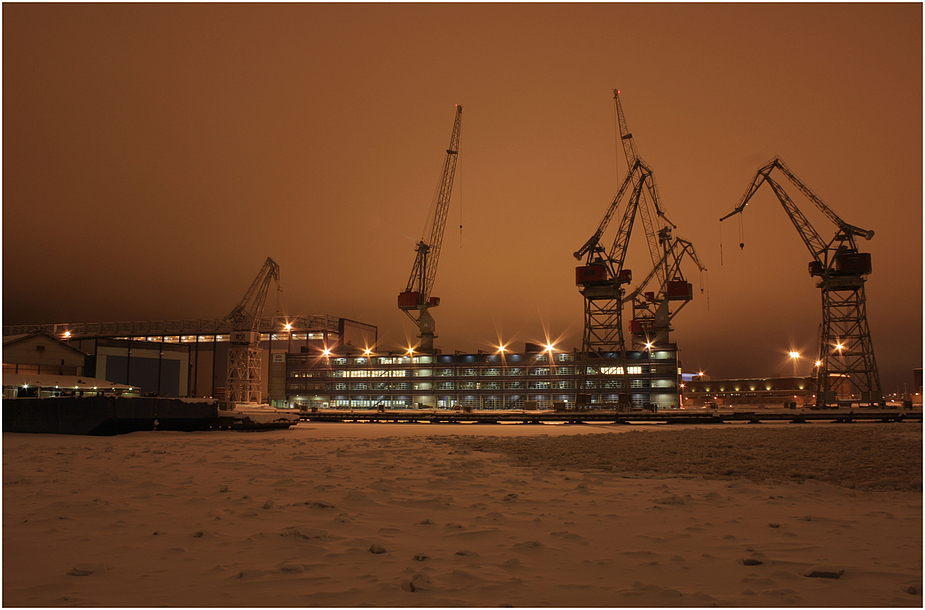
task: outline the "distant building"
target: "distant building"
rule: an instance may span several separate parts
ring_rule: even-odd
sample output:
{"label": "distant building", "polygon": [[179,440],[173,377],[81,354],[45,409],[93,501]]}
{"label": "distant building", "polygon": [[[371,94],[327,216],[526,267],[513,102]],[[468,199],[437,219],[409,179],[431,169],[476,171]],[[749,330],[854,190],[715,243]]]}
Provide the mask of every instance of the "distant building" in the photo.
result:
{"label": "distant building", "polygon": [[720,406],[742,405],[747,406],[782,407],[789,403],[794,402],[799,406],[815,405],[814,381],[813,377],[779,377],[732,379],[703,379],[699,376],[692,376],[691,380],[685,381],[682,389],[683,403],[686,408],[704,407],[713,404]]}
{"label": "distant building", "polygon": [[87,354],[44,330],[36,330],[29,333],[22,333],[3,337],[2,348],[3,373],[21,373],[55,375],[83,375]]}
{"label": "distant building", "polygon": [[[5,336],[3,340],[3,398],[11,398],[92,395],[108,393],[123,395],[134,392],[130,386],[106,381],[93,376],[88,362],[92,362],[92,358],[86,353],[72,346],[44,330],[40,329],[32,332]],[[85,376],[86,372],[91,372],[91,376]]]}

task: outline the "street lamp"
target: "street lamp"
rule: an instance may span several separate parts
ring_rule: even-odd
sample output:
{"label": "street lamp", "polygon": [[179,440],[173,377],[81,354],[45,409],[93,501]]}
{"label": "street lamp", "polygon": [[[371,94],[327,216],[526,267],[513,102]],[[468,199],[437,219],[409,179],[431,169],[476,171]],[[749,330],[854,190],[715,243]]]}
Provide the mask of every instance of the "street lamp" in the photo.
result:
{"label": "street lamp", "polygon": [[797,362],[800,357],[799,353],[795,351],[790,351],[788,356],[792,359],[793,365],[794,377],[797,377]]}

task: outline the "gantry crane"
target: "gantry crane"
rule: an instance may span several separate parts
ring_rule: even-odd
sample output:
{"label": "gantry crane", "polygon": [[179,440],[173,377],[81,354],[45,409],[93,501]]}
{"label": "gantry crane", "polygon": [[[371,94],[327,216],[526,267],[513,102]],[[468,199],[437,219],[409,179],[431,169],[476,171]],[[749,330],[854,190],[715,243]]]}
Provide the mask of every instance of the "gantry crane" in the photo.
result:
{"label": "gantry crane", "polygon": [[420,342],[418,348],[422,352],[430,353],[434,352],[435,322],[428,309],[439,305],[440,299],[431,295],[440,253],[451,195],[458,153],[462,106],[457,104],[455,117],[449,146],[447,150],[440,184],[437,193],[433,213],[433,220],[426,235],[415,247],[416,255],[412,270],[405,290],[398,295],[398,307],[406,313],[419,329]]}
{"label": "gantry crane", "polygon": [[[816,406],[822,407],[837,403],[837,389],[842,388],[858,393],[861,401],[870,404],[883,404],[883,396],[866,314],[865,277],[872,271],[870,254],[859,252],[855,238],[860,237],[870,240],[875,232],[846,223],[798,178],[792,172],[778,156],[759,168],[738,206],[720,221],[742,212],[760,186],[766,182],[775,193],[813,258],[809,265],[809,275],[820,278],[816,286],[821,289],[823,314],[821,335],[815,376]],[[781,173],[838,228],[832,240],[824,240],[771,174],[776,170]]]}
{"label": "gantry crane", "polygon": [[[651,298],[644,307],[641,303],[631,329],[634,347],[641,349],[668,342],[669,321],[674,316],[669,310],[668,301],[689,302],[693,291],[680,272],[680,262],[685,253],[693,258],[703,270],[689,241],[671,237],[671,229],[677,228],[662,211],[652,169],[636,154],[633,137],[627,126],[618,90],[613,90],[622,144],[627,162],[628,172],[595,233],[574,255],[577,260],[586,259],[585,264],[576,268],[576,282],[585,301],[582,353],[585,360],[580,369],[578,403],[587,402],[585,391],[589,388],[587,375],[589,366],[602,374],[600,363],[594,362],[605,354],[619,353],[622,365],[618,369],[622,378],[622,392],[618,392],[618,402],[626,404],[629,400],[625,340],[623,322],[623,304],[632,300],[653,278],[657,278],[659,289],[648,293]],[[627,251],[637,213],[641,217],[653,268],[638,290],[628,298],[625,286],[632,282],[632,271],[624,267]],[[604,232],[627,194],[627,201],[615,239],[608,252],[600,245]]]}
{"label": "gantry crane", "polygon": [[279,291],[279,265],[268,257],[263,266],[240,302],[224,319],[232,326],[228,356],[226,391],[226,400],[232,403],[262,403],[260,340],[259,326],[271,281],[275,281]]}

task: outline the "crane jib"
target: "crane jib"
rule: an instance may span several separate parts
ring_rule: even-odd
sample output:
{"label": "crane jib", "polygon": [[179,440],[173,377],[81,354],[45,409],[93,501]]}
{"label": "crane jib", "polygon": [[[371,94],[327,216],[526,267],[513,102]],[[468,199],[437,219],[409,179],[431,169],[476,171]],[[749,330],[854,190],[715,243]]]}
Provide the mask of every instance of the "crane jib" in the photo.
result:
{"label": "crane jib", "polygon": [[[404,310],[421,330],[421,349],[428,351],[433,348],[434,322],[427,309],[439,305],[439,298],[429,296],[433,286],[443,238],[458,154],[462,105],[457,104],[455,118],[441,178],[433,210],[432,224],[426,240],[421,240],[416,247],[416,258],[405,290],[399,294],[398,303],[399,309]],[[413,310],[418,313],[412,315]]]}

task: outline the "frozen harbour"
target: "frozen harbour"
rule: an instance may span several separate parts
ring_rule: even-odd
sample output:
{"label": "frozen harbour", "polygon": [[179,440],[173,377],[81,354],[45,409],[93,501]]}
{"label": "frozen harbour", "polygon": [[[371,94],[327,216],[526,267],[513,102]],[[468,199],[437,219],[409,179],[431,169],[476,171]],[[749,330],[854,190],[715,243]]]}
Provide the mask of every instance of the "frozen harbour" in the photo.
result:
{"label": "frozen harbour", "polygon": [[703,426],[352,424],[302,423],[290,429],[261,432],[138,432],[118,437],[3,434],[3,604],[7,606],[668,606],[922,606],[922,428],[920,423],[778,424],[727,424]]}

